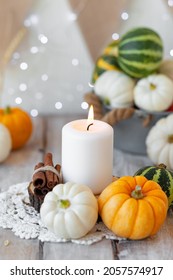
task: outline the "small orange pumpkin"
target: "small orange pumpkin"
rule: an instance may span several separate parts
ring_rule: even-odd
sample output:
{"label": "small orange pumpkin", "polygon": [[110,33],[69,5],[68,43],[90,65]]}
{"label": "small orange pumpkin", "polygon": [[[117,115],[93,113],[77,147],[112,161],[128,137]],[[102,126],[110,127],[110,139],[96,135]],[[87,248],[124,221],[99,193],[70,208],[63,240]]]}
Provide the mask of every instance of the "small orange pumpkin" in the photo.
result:
{"label": "small orange pumpkin", "polygon": [[5,109],[0,109],[0,122],[8,128],[10,132],[12,140],[12,150],[17,149],[23,146],[27,141],[30,137],[32,132],[32,123],[31,119],[27,113],[21,109],[19,108],[12,108],[8,107]]}
{"label": "small orange pumpkin", "polygon": [[168,208],[168,200],[165,193],[161,189],[160,185],[153,181],[147,179],[143,176],[125,176],[112,183],[103,190],[98,199],[99,212],[102,219],[105,225],[117,235],[121,237],[132,239],[142,239],[153,235],[157,233],[164,221],[166,217]]}

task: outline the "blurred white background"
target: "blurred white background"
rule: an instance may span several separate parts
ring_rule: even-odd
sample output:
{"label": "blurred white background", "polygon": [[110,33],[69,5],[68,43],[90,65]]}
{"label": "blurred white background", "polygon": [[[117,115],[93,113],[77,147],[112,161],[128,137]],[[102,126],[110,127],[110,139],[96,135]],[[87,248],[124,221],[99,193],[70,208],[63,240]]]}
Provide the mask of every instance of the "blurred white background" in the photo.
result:
{"label": "blurred white background", "polygon": [[[106,0],[92,0],[92,6],[90,0],[74,0],[73,6],[68,0],[35,0],[30,9],[23,23],[27,31],[19,46],[14,51],[4,73],[4,79],[2,97],[2,105],[19,106],[31,113],[32,117],[41,114],[53,114],[80,113],[84,111],[86,105],[83,101],[83,95],[92,89],[90,85],[90,81],[96,57],[100,55],[103,49],[113,38],[117,38],[132,27],[143,26],[147,26],[156,30],[160,35],[164,41],[165,53],[165,58],[171,58],[173,55],[173,19],[172,14],[173,0],[166,1],[162,0],[140,0],[126,1]],[[106,16],[104,18],[104,5],[107,5]],[[108,17],[109,10],[112,11],[116,10],[116,14],[110,13],[110,17]],[[91,31],[94,37],[91,39],[87,36]],[[108,28],[104,28],[107,21],[111,23]],[[85,21],[81,20],[83,15],[85,15]],[[97,17],[100,17],[98,25]],[[89,39],[93,41],[89,45]],[[98,53],[92,51],[98,49]],[[105,40],[98,40],[99,37]]]}

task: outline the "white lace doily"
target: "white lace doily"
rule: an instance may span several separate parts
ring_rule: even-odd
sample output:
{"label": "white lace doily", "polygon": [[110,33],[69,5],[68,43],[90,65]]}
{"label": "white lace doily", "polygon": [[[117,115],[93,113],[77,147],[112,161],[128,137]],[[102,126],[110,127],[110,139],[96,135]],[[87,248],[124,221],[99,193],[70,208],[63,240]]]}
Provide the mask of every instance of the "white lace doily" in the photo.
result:
{"label": "white lace doily", "polygon": [[29,184],[27,181],[23,183],[17,184],[10,187],[6,192],[0,193],[0,227],[7,229],[11,229],[15,235],[21,238],[30,239],[38,238],[42,242],[46,241],[53,242],[71,242],[79,244],[88,245],[99,241],[103,239],[103,238],[115,240],[122,240],[122,238],[117,237],[110,231],[106,227],[102,222],[96,223],[95,227],[85,236],[79,239],[73,239],[69,240],[63,239],[58,238],[44,226],[40,218],[40,214],[32,207],[29,204],[29,200],[27,188]]}

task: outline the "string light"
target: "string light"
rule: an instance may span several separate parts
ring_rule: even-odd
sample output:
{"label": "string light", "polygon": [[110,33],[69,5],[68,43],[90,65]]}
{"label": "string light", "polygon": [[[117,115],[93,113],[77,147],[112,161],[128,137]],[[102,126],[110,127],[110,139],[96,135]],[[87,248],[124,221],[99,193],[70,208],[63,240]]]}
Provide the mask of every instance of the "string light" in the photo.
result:
{"label": "string light", "polygon": [[37,14],[34,14],[30,15],[29,19],[32,25],[37,25],[39,21],[38,15]]}
{"label": "string light", "polygon": [[26,62],[22,62],[20,65],[20,69],[22,70],[26,70],[28,68],[28,64]]}
{"label": "string light", "polygon": [[48,38],[43,34],[39,34],[38,38],[42,44],[47,44],[48,40]]}
{"label": "string light", "polygon": [[27,85],[25,83],[21,83],[19,86],[19,90],[23,92],[27,90]]}
{"label": "string light", "polygon": [[123,20],[127,20],[129,17],[128,13],[127,12],[123,12],[121,15],[121,17]]}
{"label": "string light", "polygon": [[20,97],[16,97],[15,102],[15,103],[19,105],[20,104],[22,103],[22,98]]}
{"label": "string light", "polygon": [[41,77],[42,81],[47,81],[48,79],[48,75],[47,74],[43,74]]}
{"label": "string light", "polygon": [[173,49],[170,50],[170,55],[173,56]]}
{"label": "string light", "polygon": [[24,20],[24,26],[26,27],[30,27],[31,26],[31,22],[28,18]]}
{"label": "string light", "polygon": [[87,102],[82,102],[81,104],[81,108],[85,110],[88,109],[89,106]]}
{"label": "string light", "polygon": [[56,102],[55,104],[55,108],[58,110],[60,110],[62,107],[62,103],[60,102]]}
{"label": "string light", "polygon": [[72,12],[69,12],[67,16],[67,19],[70,21],[76,21],[78,17],[76,13]]}
{"label": "string light", "polygon": [[72,65],[74,66],[78,66],[79,64],[79,60],[77,58],[73,58],[72,61]]}
{"label": "string light", "polygon": [[39,47],[33,46],[30,48],[30,52],[33,54],[34,54],[38,53],[39,49],[37,48]]}
{"label": "string light", "polygon": [[38,115],[38,110],[36,109],[32,109],[30,112],[31,116],[33,117],[37,117]]}
{"label": "string light", "polygon": [[117,33],[113,33],[112,35],[112,39],[116,41],[117,40],[119,39],[120,35]]}
{"label": "string light", "polygon": [[38,15],[34,14],[31,14],[29,17],[24,20],[24,26],[26,27],[30,27],[32,25],[37,25],[39,21]]}

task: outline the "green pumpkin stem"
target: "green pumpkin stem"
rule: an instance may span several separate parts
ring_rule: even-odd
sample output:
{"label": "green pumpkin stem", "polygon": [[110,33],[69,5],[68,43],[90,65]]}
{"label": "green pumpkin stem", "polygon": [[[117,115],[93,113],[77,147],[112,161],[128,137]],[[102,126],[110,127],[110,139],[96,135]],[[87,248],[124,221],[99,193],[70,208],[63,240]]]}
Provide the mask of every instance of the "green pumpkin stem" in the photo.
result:
{"label": "green pumpkin stem", "polygon": [[4,109],[4,113],[6,114],[10,114],[11,112],[11,108],[12,107],[8,106]]}
{"label": "green pumpkin stem", "polygon": [[144,195],[143,195],[141,186],[137,185],[136,184],[135,191],[134,189],[131,193],[131,197],[135,198],[136,199],[140,199],[144,197]]}
{"label": "green pumpkin stem", "polygon": [[110,104],[110,99],[107,97],[105,97],[103,101],[104,104],[109,106]]}
{"label": "green pumpkin stem", "polygon": [[156,85],[152,83],[150,83],[150,90],[155,90],[156,89]]}
{"label": "green pumpkin stem", "polygon": [[166,169],[167,166],[164,164],[162,163],[156,166],[156,167],[164,169]]}
{"label": "green pumpkin stem", "polygon": [[60,208],[64,208],[65,209],[69,207],[70,205],[70,201],[67,199],[62,200],[64,199],[60,199],[58,202]]}

